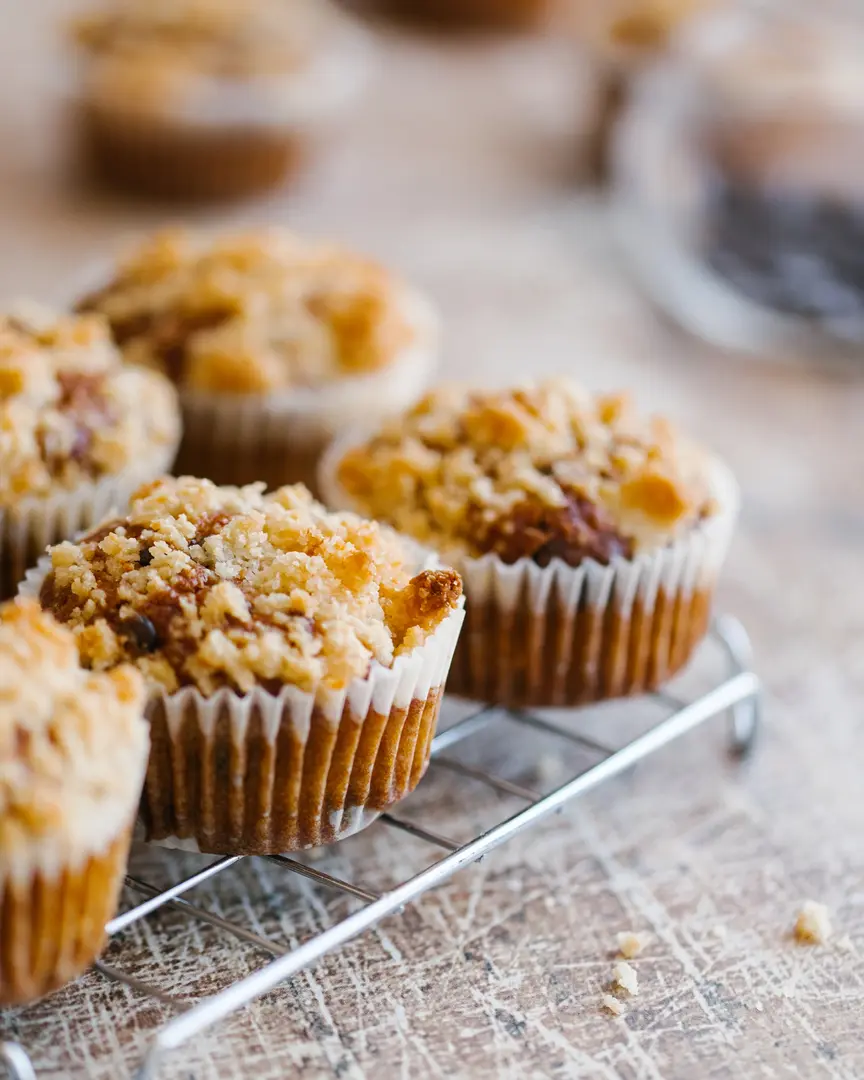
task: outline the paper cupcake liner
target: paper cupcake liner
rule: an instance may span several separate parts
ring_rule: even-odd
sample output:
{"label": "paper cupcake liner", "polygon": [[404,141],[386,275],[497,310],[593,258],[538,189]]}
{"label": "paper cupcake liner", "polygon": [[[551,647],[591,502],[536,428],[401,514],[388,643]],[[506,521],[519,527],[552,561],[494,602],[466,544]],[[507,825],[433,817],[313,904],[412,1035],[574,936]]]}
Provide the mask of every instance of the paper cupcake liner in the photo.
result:
{"label": "paper cupcake liner", "polygon": [[208,699],[193,687],[155,698],[148,708],[152,745],[141,809],[144,840],[212,853],[271,854],[329,844],[366,826],[380,813],[413,791],[426,770],[445,682],[463,617],[461,608],[450,614],[427,643],[387,668],[375,666],[365,679],[355,679],[346,691],[336,692],[320,687],[307,693],[288,686],[276,695],[259,688],[243,695],[224,689]]}
{"label": "paper cupcake liner", "polygon": [[184,434],[174,473],[209,477],[219,484],[243,484],[262,479],[270,489],[289,483],[304,482],[315,492],[317,485],[317,464],[332,437],[361,418],[374,424],[409,407],[425,390],[437,360],[437,317],[425,299],[412,291],[406,297],[406,310],[417,337],[387,368],[365,375],[341,379],[328,386],[260,397],[201,394],[181,390]]}
{"label": "paper cupcake liner", "polygon": [[91,855],[78,865],[70,864],[50,872],[35,867],[31,875],[23,878],[0,873],[0,1006],[21,1004],[37,999],[77,977],[96,959],[104,944],[106,924],[116,911],[117,900],[125,871],[132,830],[131,823],[104,850]]}
{"label": "paper cupcake liner", "polygon": [[14,596],[28,568],[35,565],[48,546],[70,538],[102,521],[112,510],[124,508],[135,490],[142,484],[170,470],[176,447],[162,449],[147,465],[128,469],[117,475],[82,484],[74,490],[61,492],[42,498],[27,498],[15,507],[0,508],[0,600]]}
{"label": "paper cupcake liner", "polygon": [[[566,707],[647,692],[660,686],[685,665],[707,630],[715,587],[732,535],[739,507],[739,489],[732,473],[716,459],[711,462],[711,487],[719,509],[676,543],[629,560],[619,557],[606,566],[589,559],[574,569],[558,558],[542,569],[527,557],[507,565],[494,553],[478,558],[447,552],[448,560],[461,575],[467,604],[465,629],[456,652],[447,691],[471,699],[517,707]],[[336,479],[337,464],[358,438],[353,434],[335,442],[323,458],[318,479],[325,502],[333,508],[358,510]]]}
{"label": "paper cupcake liner", "polygon": [[[360,830],[414,789],[426,771],[445,684],[464,617],[462,600],[422,646],[396,659],[389,669],[374,663],[367,677],[355,679],[340,692],[321,685],[307,692],[288,685],[277,694],[258,688],[244,695],[226,688],[206,698],[193,686],[154,696],[147,705],[151,745],[139,820],[139,838],[167,846],[220,854],[271,854],[328,844]],[[46,556],[26,575],[20,594],[38,597],[51,565]],[[424,551],[417,570],[441,565]]]}

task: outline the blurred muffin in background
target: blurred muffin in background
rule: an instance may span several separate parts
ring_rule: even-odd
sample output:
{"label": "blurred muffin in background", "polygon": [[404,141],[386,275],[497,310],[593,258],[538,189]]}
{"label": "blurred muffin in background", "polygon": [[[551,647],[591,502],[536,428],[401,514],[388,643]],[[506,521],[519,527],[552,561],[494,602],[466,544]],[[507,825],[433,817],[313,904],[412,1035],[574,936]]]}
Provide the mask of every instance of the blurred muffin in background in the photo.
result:
{"label": "blurred muffin in background", "polygon": [[33,565],[48,545],[66,539],[101,520],[112,508],[122,509],[135,489],[170,469],[179,441],[179,410],[175,391],[167,379],[157,373],[123,364],[104,321],[96,316],[58,316],[35,305],[21,306],[12,313],[0,314],[0,598],[12,596],[28,567]]}
{"label": "blurred muffin in background", "polygon": [[717,6],[720,0],[579,0],[569,0],[568,15],[572,28],[596,71],[596,100],[593,123],[587,140],[586,157],[589,173],[598,180],[606,181],[610,170],[610,142],[615,126],[628,98],[630,81],[641,71],[665,52],[673,35],[684,22],[711,7]]}
{"label": "blurred muffin in background", "polygon": [[72,25],[78,72],[77,110],[85,159],[101,178],[138,194],[184,200],[231,199],[261,192],[284,181],[305,157],[312,141],[355,95],[362,80],[364,49],[359,32],[325,0],[110,0]]}
{"label": "blurred muffin in background", "polygon": [[318,457],[332,436],[359,419],[372,423],[406,407],[424,391],[437,353],[437,322],[427,301],[387,269],[358,254],[273,229],[208,238],[178,231],[156,234],[116,267],[106,284],[80,302],[78,310],[105,315],[128,361],[162,370],[178,387],[184,414],[184,435],[176,473],[206,476],[226,485],[262,480],[272,487],[302,480],[313,488]]}
{"label": "blurred muffin in background", "polygon": [[556,0],[351,0],[351,5],[359,9],[438,28],[453,29],[459,28],[482,30],[516,30],[529,28],[544,22]]}

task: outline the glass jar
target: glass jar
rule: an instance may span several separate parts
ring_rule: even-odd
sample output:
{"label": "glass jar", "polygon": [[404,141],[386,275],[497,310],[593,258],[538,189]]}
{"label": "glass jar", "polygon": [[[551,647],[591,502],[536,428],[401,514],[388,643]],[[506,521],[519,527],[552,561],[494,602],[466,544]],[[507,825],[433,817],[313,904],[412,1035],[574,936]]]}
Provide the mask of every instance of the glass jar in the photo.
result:
{"label": "glass jar", "polygon": [[617,231],[641,283],[654,300],[685,327],[713,343],[774,358],[854,362],[864,371],[864,7],[855,0],[751,0],[726,6],[682,27],[661,63],[642,74],[631,88],[613,145],[613,208]]}

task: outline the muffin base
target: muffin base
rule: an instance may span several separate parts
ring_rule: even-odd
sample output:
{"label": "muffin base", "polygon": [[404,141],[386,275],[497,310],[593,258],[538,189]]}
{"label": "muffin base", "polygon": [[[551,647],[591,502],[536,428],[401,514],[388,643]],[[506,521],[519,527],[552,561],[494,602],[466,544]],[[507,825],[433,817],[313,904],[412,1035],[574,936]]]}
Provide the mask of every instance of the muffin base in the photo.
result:
{"label": "muffin base", "polygon": [[302,443],[287,442],[283,434],[266,430],[259,444],[253,442],[242,448],[214,439],[201,422],[188,413],[185,417],[184,436],[173,471],[176,476],[186,475],[209,478],[219,485],[242,485],[257,481],[264,481],[268,489],[274,489],[284,485],[302,482],[317,495],[317,465],[328,440],[310,438]]}
{"label": "muffin base", "polygon": [[307,734],[295,723],[289,702],[283,705],[282,720],[273,733],[259,706],[253,702],[241,733],[224,701],[211,722],[203,723],[193,698],[178,723],[170,724],[164,700],[157,700],[150,709],[151,753],[141,807],[144,840],[219,854],[274,854],[329,844],[363,828],[379,814],[414,790],[427,769],[443,691],[439,686],[405,706],[392,708],[386,713],[375,711],[374,702],[362,717],[347,702],[337,723],[330,721],[316,704],[309,718]]}
{"label": "muffin base", "polygon": [[91,108],[82,107],[79,116],[79,131],[84,164],[90,174],[112,186],[136,195],[168,201],[216,201],[237,199],[265,192],[284,183],[298,171],[305,161],[309,151],[308,138],[300,133],[277,128],[232,128],[125,122],[122,116],[114,117]]}
{"label": "muffin base", "polygon": [[131,836],[130,827],[105,850],[92,856],[78,868],[67,867],[56,877],[37,872],[26,883],[7,879],[0,895],[0,1006],[16,1005],[35,1000],[58,988],[81,974],[99,954],[105,941],[105,926],[114,913],[125,870]]}
{"label": "muffin base", "polygon": [[545,610],[532,615],[526,605],[502,608],[494,600],[483,603],[472,601],[467,605],[465,627],[454,658],[447,692],[471,699],[514,707],[568,707],[649,692],[664,684],[686,664],[708,629],[713,589],[701,588],[687,594],[660,591],[648,605],[638,597],[627,615],[612,606],[597,607],[586,603],[573,609],[552,595]]}
{"label": "muffin base", "polygon": [[386,15],[403,21],[414,22],[429,26],[451,29],[489,29],[516,30],[529,28],[542,22],[549,9],[549,0],[373,0],[371,6]]}

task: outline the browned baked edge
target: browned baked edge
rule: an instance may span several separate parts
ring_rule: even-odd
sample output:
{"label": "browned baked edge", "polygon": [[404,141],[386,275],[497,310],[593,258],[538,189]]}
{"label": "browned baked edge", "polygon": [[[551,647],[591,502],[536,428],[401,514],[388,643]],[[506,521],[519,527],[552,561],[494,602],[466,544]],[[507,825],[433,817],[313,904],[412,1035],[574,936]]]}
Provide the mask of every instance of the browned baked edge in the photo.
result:
{"label": "browned baked edge", "polygon": [[531,613],[525,600],[506,611],[493,602],[466,604],[466,618],[448,680],[448,692],[471,699],[517,707],[569,707],[648,692],[661,686],[685,665],[708,629],[713,590],[705,587],[688,595],[660,592],[650,606],[637,599],[628,615],[623,615],[611,605],[605,608],[584,604],[573,612],[552,593],[546,609],[537,614]]}
{"label": "browned baked edge", "polygon": [[317,496],[317,467],[327,441],[313,438],[301,443],[263,429],[251,446],[232,438],[232,432],[221,429],[218,420],[206,424],[184,412],[184,436],[173,470],[173,474],[206,477],[221,485],[242,485],[257,481],[264,481],[269,490],[285,485],[302,482]]}
{"label": "browned baked edge", "polygon": [[427,768],[443,692],[437,687],[424,699],[413,699],[408,707],[391,710],[387,715],[370,710],[365,717],[356,716],[347,703],[339,723],[333,726],[316,707],[311,715],[307,740],[301,740],[287,712],[274,743],[267,740],[259,708],[252,707],[244,740],[233,741],[227,704],[217,718],[209,738],[205,734],[193,699],[174,739],[169,729],[163,702],[151,706],[151,753],[141,807],[145,839],[156,842],[173,838],[195,841],[201,851],[219,854],[273,854],[327,844],[339,839],[360,810],[373,814],[387,809],[413,791]]}
{"label": "browned baked edge", "polygon": [[307,155],[307,140],[294,132],[263,128],[237,129],[177,128],[156,123],[149,125],[124,123],[122,117],[114,118],[86,107],[78,109],[78,124],[83,164],[90,174],[116,187],[137,195],[174,201],[214,201],[241,198],[263,192],[280,185],[299,170]]}
{"label": "browned baked edge", "polygon": [[104,943],[106,924],[116,911],[117,899],[125,871],[132,830],[130,825],[105,852],[93,856],[79,868],[66,870],[52,880],[38,873],[32,880],[20,885],[7,881],[0,897],[0,1006],[28,1003],[51,992],[81,974],[99,954]]}
{"label": "browned baked edge", "polygon": [[542,22],[550,7],[549,0],[369,0],[359,0],[359,6],[369,7],[391,17],[406,21],[416,21],[427,25],[445,28],[504,29],[524,29]]}

